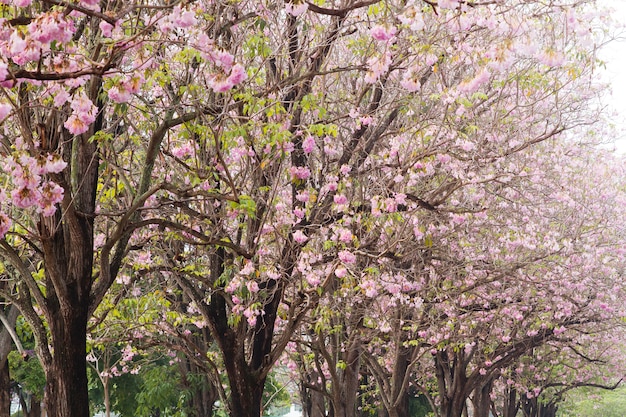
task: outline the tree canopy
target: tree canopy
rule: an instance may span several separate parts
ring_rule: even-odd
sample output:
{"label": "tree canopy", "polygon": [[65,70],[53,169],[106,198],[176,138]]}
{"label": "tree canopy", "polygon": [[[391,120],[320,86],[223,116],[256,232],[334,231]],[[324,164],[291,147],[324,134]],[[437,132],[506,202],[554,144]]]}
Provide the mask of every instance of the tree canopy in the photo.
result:
{"label": "tree canopy", "polygon": [[[138,374],[137,415],[210,415],[215,408],[231,416],[258,417],[280,393],[290,372],[307,416],[407,415],[417,401],[428,403],[437,417],[459,417],[470,407],[476,416],[553,415],[566,392],[581,386],[614,387],[622,378],[624,271],[624,214],[626,206],[623,160],[601,146],[613,133],[603,116],[596,49],[609,40],[610,18],[591,1],[481,0],[172,1],[68,0],[0,0],[0,295],[5,303],[5,333],[15,325],[18,309],[30,332],[46,379],[43,403],[50,417],[83,417],[89,414],[88,386],[101,383],[106,412],[115,407],[116,378]],[[149,403],[151,394],[164,403]]]}

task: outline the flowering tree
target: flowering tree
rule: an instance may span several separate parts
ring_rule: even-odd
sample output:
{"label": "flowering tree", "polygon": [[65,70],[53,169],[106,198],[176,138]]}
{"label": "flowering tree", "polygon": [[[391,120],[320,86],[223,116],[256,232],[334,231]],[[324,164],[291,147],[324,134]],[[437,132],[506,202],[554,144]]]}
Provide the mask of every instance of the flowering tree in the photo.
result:
{"label": "flowering tree", "polygon": [[[0,63],[3,176],[0,218],[0,254],[19,274],[14,286],[1,294],[19,307],[33,329],[46,376],[46,404],[49,416],[87,416],[85,360],[87,322],[121,271],[137,277],[154,272],[170,280],[169,288],[181,288],[217,346],[228,380],[230,414],[259,417],[266,377],[307,315],[326,298],[358,293],[366,306],[378,293],[388,296],[388,310],[407,298],[418,312],[422,302],[430,308],[425,315],[404,310],[392,318],[450,324],[449,330],[417,327],[443,367],[449,350],[471,338],[472,321],[514,304],[510,317],[527,313],[517,294],[533,286],[504,283],[511,300],[497,300],[497,283],[552,271],[545,262],[534,270],[527,264],[567,247],[555,231],[526,230],[498,236],[510,200],[520,200],[536,153],[524,151],[598,117],[585,104],[594,98],[593,11],[567,2],[363,1],[302,2],[244,1],[154,2],[23,0],[1,5]],[[515,206],[516,222],[537,214],[529,200]],[[524,248],[518,256],[487,244],[493,241]],[[542,340],[552,327],[521,337]],[[488,307],[470,309],[486,296],[495,299]],[[542,215],[533,225],[543,227],[550,218]],[[474,387],[466,386],[460,398],[464,401]],[[556,164],[567,154],[550,153]],[[397,346],[416,338],[406,333]],[[349,319],[358,330],[362,316]],[[407,389],[403,381],[391,394]],[[338,414],[354,415],[350,406]]]}
{"label": "flowering tree", "polygon": [[[194,68],[174,63],[175,70],[164,57],[190,49],[204,55],[206,61],[205,82],[221,91],[243,80],[245,73],[197,30],[195,45],[186,49],[180,44],[180,30],[195,25],[201,29],[202,9],[197,14],[177,5],[148,6],[141,3],[82,1],[20,1],[1,4],[0,35],[0,76],[2,92],[0,107],[3,135],[1,156],[3,167],[0,222],[1,254],[19,276],[11,288],[2,291],[3,296],[18,306],[34,331],[38,351],[47,379],[45,400],[48,416],[88,416],[86,365],[86,324],[122,266],[138,211],[159,186],[151,186],[154,163],[164,139],[171,129],[212,110],[186,102],[186,93],[179,88]],[[218,86],[217,78],[227,80]]]}

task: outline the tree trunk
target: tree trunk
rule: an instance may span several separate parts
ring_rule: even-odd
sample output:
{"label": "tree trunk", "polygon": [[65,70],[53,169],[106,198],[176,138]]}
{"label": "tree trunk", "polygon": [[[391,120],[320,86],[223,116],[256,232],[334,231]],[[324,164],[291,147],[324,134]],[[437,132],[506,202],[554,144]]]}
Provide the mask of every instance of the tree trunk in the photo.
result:
{"label": "tree trunk", "polygon": [[556,403],[550,402],[552,403],[545,404],[541,404],[540,402],[539,409],[539,417],[556,417],[558,407]]}
{"label": "tree trunk", "polygon": [[11,401],[11,397],[10,380],[8,358],[5,358],[0,364],[0,417],[10,417]]}
{"label": "tree trunk", "polygon": [[[3,326],[0,332],[0,417],[10,417],[11,413],[11,383],[9,371],[8,356],[13,348],[12,339],[9,330]],[[19,309],[14,305],[12,305],[1,314],[6,314],[6,320],[11,327],[15,328],[16,321],[19,314]]]}
{"label": "tree trunk", "polygon": [[474,392],[473,402],[474,410],[473,417],[489,417],[491,402],[490,394],[492,387],[492,383],[491,381],[480,387],[476,388]]}
{"label": "tree trunk", "polygon": [[110,417],[111,408],[110,407],[110,395],[109,382],[109,378],[105,376],[103,383],[103,390],[105,410],[105,415],[106,417]]}
{"label": "tree trunk", "polygon": [[265,378],[261,381],[257,380],[249,375],[247,371],[237,364],[235,364],[236,372],[228,372],[231,390],[230,401],[230,417],[261,417],[262,409],[262,397],[264,389]]}
{"label": "tree trunk", "polygon": [[465,373],[465,368],[463,358],[456,356],[450,357],[448,352],[444,351],[438,351],[433,358],[435,362],[436,373],[440,395],[440,417],[461,417],[466,406],[466,401],[468,396],[467,387],[467,379]]}
{"label": "tree trunk", "polygon": [[301,385],[300,389],[303,414],[306,417],[326,417],[326,412],[325,397],[322,391],[323,387],[321,387],[318,381],[319,375],[316,370],[311,370],[306,377],[309,386]]}
{"label": "tree trunk", "polygon": [[502,417],[515,417],[519,409],[519,403],[517,399],[517,390],[513,388],[509,388],[506,393],[504,404]]}
{"label": "tree trunk", "polygon": [[400,347],[397,352],[396,361],[391,378],[391,384],[389,400],[392,404],[389,408],[388,413],[389,417],[409,417],[409,396],[406,387],[403,382],[407,373],[410,372],[410,355],[411,351],[408,348]]}
{"label": "tree trunk", "polygon": [[46,383],[44,397],[48,417],[89,417],[89,407],[86,356],[86,330],[88,315],[86,306],[75,305],[68,311],[59,311],[58,314],[53,315],[54,319],[49,323],[54,349],[54,354],[51,366],[45,367]]}
{"label": "tree trunk", "polygon": [[333,384],[333,408],[335,417],[356,417],[358,389],[359,391],[360,347],[357,345],[350,346],[344,354],[345,362],[345,368],[342,372],[341,384]]}

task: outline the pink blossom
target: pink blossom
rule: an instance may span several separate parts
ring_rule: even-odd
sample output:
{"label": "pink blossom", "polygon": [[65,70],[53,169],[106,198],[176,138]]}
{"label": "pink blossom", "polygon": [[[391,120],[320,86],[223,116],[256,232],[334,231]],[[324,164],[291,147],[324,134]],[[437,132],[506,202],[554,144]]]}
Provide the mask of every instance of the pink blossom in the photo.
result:
{"label": "pink blossom", "polygon": [[308,237],[300,230],[298,230],[293,233],[293,237],[296,242],[300,244],[301,244],[305,243],[308,239]]}
{"label": "pink blossom", "polygon": [[0,62],[0,81],[5,81],[9,75],[8,68],[7,64],[3,62]]}
{"label": "pink blossom", "polygon": [[21,208],[28,208],[34,206],[38,202],[41,197],[40,193],[36,189],[26,188],[17,188],[11,192],[12,201],[16,207]]}
{"label": "pink blossom", "polygon": [[4,120],[8,115],[11,111],[11,109],[12,109],[10,105],[6,103],[0,103],[0,122]]}
{"label": "pink blossom", "polygon": [[64,126],[71,134],[78,135],[83,133],[88,130],[89,126],[86,124],[75,115],[73,114],[68,118],[64,124]]}
{"label": "pink blossom", "polygon": [[26,49],[27,45],[26,41],[22,37],[16,29],[12,34],[9,40],[10,48],[9,50],[12,55],[18,55]]}
{"label": "pink blossom", "polygon": [[565,57],[562,53],[555,51],[545,51],[540,54],[538,58],[541,63],[547,66],[552,67],[558,67],[562,66],[565,62]]}
{"label": "pink blossom", "polygon": [[246,284],[246,286],[249,292],[252,293],[257,293],[259,290],[259,286],[257,282],[255,281],[248,281]]}
{"label": "pink blossom", "polygon": [[290,173],[293,180],[297,179],[302,180],[308,179],[311,175],[311,173],[308,167],[302,167],[292,166],[290,169]]}
{"label": "pink blossom", "polygon": [[353,235],[351,231],[347,229],[343,228],[341,228],[339,234],[339,241],[343,242],[344,243],[349,243],[352,241]]}
{"label": "pink blossom", "polygon": [[303,140],[302,145],[303,150],[306,154],[310,153],[314,150],[315,144],[315,140],[313,136],[309,135]]}
{"label": "pink blossom", "polygon": [[75,30],[72,20],[66,20],[60,12],[55,12],[42,15],[40,17],[29,24],[28,27],[31,38],[43,44],[47,44],[56,41],[64,43],[70,41]]}
{"label": "pink blossom", "polygon": [[296,200],[300,202],[306,203],[307,202],[310,200],[310,193],[306,190],[299,192],[296,196]]}
{"label": "pink blossom", "polygon": [[403,193],[397,193],[394,195],[394,199],[397,204],[407,205],[406,204],[408,203],[406,201],[407,195]]}
{"label": "pink blossom", "polygon": [[232,67],[231,73],[227,79],[233,86],[239,84],[247,79],[247,74],[244,67],[240,64],[237,64]]}
{"label": "pink blossom", "polygon": [[367,60],[368,66],[368,73],[364,76],[364,81],[371,84],[377,81],[382,74],[386,72],[391,64],[391,56],[389,52],[386,52],[382,57],[378,56],[373,56]]}
{"label": "pink blossom", "polygon": [[184,28],[190,27],[196,24],[197,20],[193,11],[183,11],[175,20],[175,22],[179,27]]}
{"label": "pink blossom", "polygon": [[97,111],[97,108],[87,96],[83,92],[77,96],[79,97],[74,97],[70,105],[73,110],[75,115],[84,123],[88,125],[92,123],[95,119]]}
{"label": "pink blossom", "polygon": [[461,3],[457,0],[438,0],[438,4],[440,8],[445,9],[455,9],[459,7],[459,3]]}
{"label": "pink blossom", "polygon": [[293,212],[296,217],[296,218],[300,219],[304,218],[305,214],[305,212],[303,209],[299,208],[295,208],[293,211]]}
{"label": "pink blossom", "polygon": [[10,218],[4,213],[0,213],[0,239],[3,238],[11,227],[12,226],[12,222]]}
{"label": "pink blossom", "polygon": [[376,40],[381,41],[387,41],[391,39],[396,35],[397,29],[393,26],[387,27],[380,25],[375,25],[370,31],[371,36]]}
{"label": "pink blossom", "polygon": [[69,99],[70,95],[66,90],[62,89],[58,91],[54,98],[54,106],[59,107],[63,106]]}
{"label": "pink blossom", "polygon": [[80,0],[80,3],[87,8],[93,10],[100,10],[99,4],[100,0]]}
{"label": "pink blossom", "polygon": [[335,271],[335,275],[339,278],[342,278],[346,276],[347,274],[347,270],[345,267],[341,266],[339,267],[337,267]]}
{"label": "pink blossom", "polygon": [[337,194],[333,196],[333,200],[336,204],[343,205],[348,203],[348,201],[347,197],[343,194]]}
{"label": "pink blossom", "polygon": [[460,84],[458,89],[462,92],[467,93],[473,93],[478,90],[481,86],[489,81],[490,77],[490,73],[487,69],[483,68],[474,78],[469,81]]}
{"label": "pink blossom", "polygon": [[338,254],[339,259],[343,262],[347,264],[352,264],[356,262],[356,256],[352,253],[346,250],[341,250]]}
{"label": "pink blossom", "polygon": [[226,78],[223,74],[218,74],[214,76],[209,80],[209,85],[214,92],[218,93],[222,93],[230,90],[234,86],[231,81]]}
{"label": "pink blossom", "polygon": [[286,2],[285,5],[285,11],[289,14],[295,17],[296,17],[303,14],[304,13],[308,10],[308,4],[304,2],[303,2],[299,4],[294,4],[290,2]]}
{"label": "pink blossom", "polygon": [[418,75],[415,70],[409,70],[404,74],[403,78],[399,84],[408,91],[413,92],[417,91],[422,87],[418,78]]}
{"label": "pink blossom", "polygon": [[109,23],[106,21],[102,20],[99,25],[99,27],[104,37],[111,37],[114,26]]}
{"label": "pink blossom", "polygon": [[365,295],[370,298],[375,298],[378,294],[378,290],[377,290],[375,282],[371,280],[365,280],[360,285],[361,289],[365,291]]}
{"label": "pink blossom", "polygon": [[424,28],[425,24],[421,13],[417,11],[415,7],[411,6],[402,14],[398,16],[398,19],[404,24],[410,27],[414,31],[418,31]]}
{"label": "pink blossom", "polygon": [[124,103],[128,102],[131,98],[130,92],[121,86],[112,86],[108,91],[108,95],[110,99],[114,102],[119,103]]}
{"label": "pink blossom", "polygon": [[222,68],[226,71],[228,71],[232,68],[234,61],[233,55],[226,51],[218,51],[212,55],[212,59],[217,66]]}

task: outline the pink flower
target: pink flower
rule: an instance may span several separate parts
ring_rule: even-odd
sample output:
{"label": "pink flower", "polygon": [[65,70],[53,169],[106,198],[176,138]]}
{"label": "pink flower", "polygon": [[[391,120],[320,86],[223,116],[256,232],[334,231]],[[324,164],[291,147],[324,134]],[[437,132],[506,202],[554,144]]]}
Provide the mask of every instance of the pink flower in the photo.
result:
{"label": "pink flower", "polygon": [[300,219],[304,218],[305,214],[305,212],[303,209],[299,208],[295,208],[293,211],[294,215],[299,219]]}
{"label": "pink flower", "polygon": [[76,113],[80,115],[81,119],[85,120],[85,122],[91,123],[95,118],[95,113],[97,110],[89,98],[85,94],[80,94],[77,98],[72,99],[71,107]]}
{"label": "pink flower", "polygon": [[14,31],[9,40],[10,50],[11,55],[18,55],[26,49],[27,45],[26,41],[21,37],[18,31]]}
{"label": "pink flower", "polygon": [[131,98],[130,92],[122,87],[118,86],[114,86],[109,89],[108,94],[109,98],[113,101],[117,103],[123,103],[128,102]]}
{"label": "pink flower", "polygon": [[0,122],[4,120],[8,115],[11,111],[11,107],[9,104],[5,103],[0,103]]}
{"label": "pink flower", "polygon": [[5,235],[11,227],[12,226],[12,222],[10,218],[5,214],[4,213],[0,213],[0,238],[4,238]]}
{"label": "pink flower", "polygon": [[308,239],[308,238],[301,230],[297,230],[297,231],[293,233],[293,237],[296,242],[300,244],[301,244],[305,243]]}
{"label": "pink flower", "polygon": [[308,179],[311,175],[311,173],[308,167],[302,167],[292,166],[290,169],[290,173],[293,180],[297,179],[302,180]]}
{"label": "pink flower", "polygon": [[370,298],[376,297],[378,294],[378,290],[377,290],[375,282],[371,280],[364,280],[361,284],[361,289],[365,290],[365,295]]}
{"label": "pink flower", "polygon": [[341,229],[339,233],[339,241],[343,242],[344,243],[349,243],[352,241],[353,235],[351,231],[347,229]]}
{"label": "pink flower", "polygon": [[6,63],[2,62],[0,62],[0,81],[5,81],[7,78],[9,73],[8,72],[8,67]]}
{"label": "pink flower", "polygon": [[212,57],[216,65],[224,69],[224,71],[228,71],[232,68],[234,61],[233,55],[226,51],[218,51]]}
{"label": "pink flower", "polygon": [[214,92],[218,93],[222,93],[230,90],[233,86],[232,82],[229,79],[225,78],[223,74],[218,74],[214,76],[209,80],[209,85]]}
{"label": "pink flower", "polygon": [[333,201],[337,204],[341,205],[349,203],[348,202],[348,200],[346,196],[342,194],[338,194],[333,196]]}
{"label": "pink flower", "polygon": [[375,25],[370,31],[371,36],[376,40],[381,41],[387,41],[391,39],[396,35],[397,29],[393,26],[388,28],[381,25]]}
{"label": "pink flower", "polygon": [[109,23],[106,21],[102,20],[99,25],[99,27],[104,37],[111,37],[114,26]]}
{"label": "pink flower", "polygon": [[60,107],[64,105],[69,99],[70,95],[69,94],[66,90],[63,89],[58,92],[57,93],[54,98],[54,106],[56,107]]}
{"label": "pink flower", "polygon": [[338,278],[342,278],[346,276],[347,274],[347,270],[345,267],[341,266],[337,268],[336,267],[335,274]]}
{"label": "pink flower", "polygon": [[240,64],[237,64],[232,67],[231,73],[228,78],[227,81],[233,85],[233,86],[238,84],[246,80],[247,78],[247,74],[244,67]]}
{"label": "pink flower", "polygon": [[289,14],[293,16],[297,16],[301,15],[307,11],[308,9],[308,4],[304,2],[298,5],[294,5],[293,3],[287,3],[286,1],[285,6],[285,11]]}
{"label": "pink flower", "polygon": [[31,207],[36,204],[41,197],[41,195],[36,189],[26,188],[19,188],[12,191],[11,194],[12,200],[15,206],[19,208],[27,208]]}
{"label": "pink flower", "polygon": [[83,133],[88,130],[89,126],[86,124],[75,115],[73,114],[68,118],[64,124],[64,126],[71,134],[78,135]]}
{"label": "pink flower", "polygon": [[303,140],[302,147],[305,153],[310,153],[314,150],[315,144],[315,139],[310,135]]}
{"label": "pink flower", "polygon": [[408,91],[413,92],[418,91],[421,87],[417,74],[413,71],[407,71],[404,75],[403,79],[399,84]]}
{"label": "pink flower", "polygon": [[467,82],[462,83],[458,86],[460,91],[466,93],[473,93],[478,90],[481,86],[489,81],[490,75],[489,71],[483,68],[473,79]]}
{"label": "pink flower", "polygon": [[185,28],[190,27],[196,24],[197,20],[195,16],[195,13],[191,11],[186,11],[182,13],[175,19],[176,25],[177,23],[180,27]]}
{"label": "pink flower", "polygon": [[346,250],[341,250],[338,254],[339,259],[343,262],[347,264],[352,264],[356,262],[356,256],[352,253]]}
{"label": "pink flower", "polygon": [[246,286],[249,292],[252,293],[256,293],[259,291],[259,287],[257,282],[255,281],[248,281],[246,284]]}
{"label": "pink flower", "polygon": [[93,10],[98,10],[100,9],[99,4],[100,0],[81,0],[80,3],[87,8]]}

